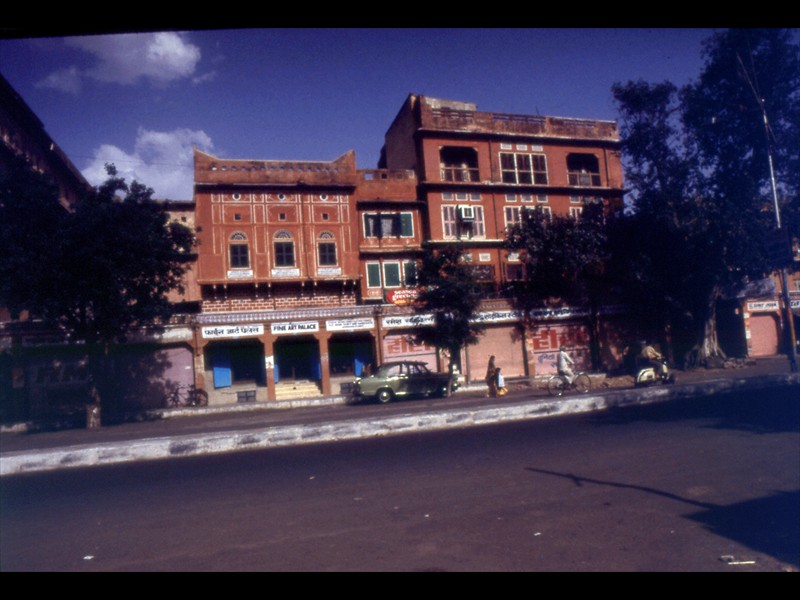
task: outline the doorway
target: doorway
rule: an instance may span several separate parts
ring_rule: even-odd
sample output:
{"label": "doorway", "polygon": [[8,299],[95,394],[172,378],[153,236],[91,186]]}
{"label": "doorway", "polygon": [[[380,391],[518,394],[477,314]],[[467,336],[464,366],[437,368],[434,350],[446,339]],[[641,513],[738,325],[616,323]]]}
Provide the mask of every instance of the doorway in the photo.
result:
{"label": "doorway", "polygon": [[274,372],[275,382],[308,380],[317,382],[321,380],[321,368],[319,348],[318,342],[313,338],[292,338],[277,341],[274,346],[275,362]]}

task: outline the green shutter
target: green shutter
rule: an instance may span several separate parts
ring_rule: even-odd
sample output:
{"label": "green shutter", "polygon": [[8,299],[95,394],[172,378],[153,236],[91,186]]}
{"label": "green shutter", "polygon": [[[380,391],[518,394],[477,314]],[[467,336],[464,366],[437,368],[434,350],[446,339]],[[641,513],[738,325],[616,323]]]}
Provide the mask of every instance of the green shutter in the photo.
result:
{"label": "green shutter", "polygon": [[380,263],[367,263],[366,267],[367,269],[367,286],[373,288],[381,286],[381,280]]}
{"label": "green shutter", "polygon": [[401,282],[400,273],[400,263],[384,263],[384,283],[385,287],[400,287]]}
{"label": "green shutter", "polygon": [[401,231],[400,233],[401,237],[413,237],[413,221],[411,213],[401,213],[400,217],[401,219]]}

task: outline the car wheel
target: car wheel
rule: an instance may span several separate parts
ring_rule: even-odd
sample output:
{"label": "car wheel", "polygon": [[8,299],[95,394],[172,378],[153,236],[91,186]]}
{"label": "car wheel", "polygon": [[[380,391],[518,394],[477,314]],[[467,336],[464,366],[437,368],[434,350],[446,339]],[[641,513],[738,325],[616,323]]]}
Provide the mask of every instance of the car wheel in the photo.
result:
{"label": "car wheel", "polygon": [[384,404],[388,403],[392,401],[394,397],[394,395],[391,389],[380,389],[377,394],[377,398],[380,403]]}

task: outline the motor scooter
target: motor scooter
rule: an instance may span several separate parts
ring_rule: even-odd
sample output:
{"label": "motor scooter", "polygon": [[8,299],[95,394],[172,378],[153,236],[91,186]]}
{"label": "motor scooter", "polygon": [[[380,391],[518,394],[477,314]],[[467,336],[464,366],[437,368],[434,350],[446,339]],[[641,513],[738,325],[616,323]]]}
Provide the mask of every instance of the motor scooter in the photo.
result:
{"label": "motor scooter", "polygon": [[635,386],[640,387],[650,385],[657,383],[671,384],[675,384],[675,377],[674,373],[670,372],[666,360],[662,360],[661,363],[664,366],[657,372],[656,368],[652,365],[645,365],[639,368],[635,377]]}

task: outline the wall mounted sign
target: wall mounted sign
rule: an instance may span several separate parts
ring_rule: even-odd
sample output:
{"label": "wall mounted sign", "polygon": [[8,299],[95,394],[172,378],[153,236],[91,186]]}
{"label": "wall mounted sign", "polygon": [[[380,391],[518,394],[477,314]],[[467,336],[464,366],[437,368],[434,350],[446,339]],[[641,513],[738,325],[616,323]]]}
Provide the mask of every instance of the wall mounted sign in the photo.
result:
{"label": "wall mounted sign", "polygon": [[779,301],[761,301],[757,302],[747,302],[747,310],[752,312],[769,311],[774,311],[779,309]]}
{"label": "wall mounted sign", "polygon": [[311,333],[319,331],[319,322],[315,321],[309,321],[305,322],[297,322],[275,323],[271,323],[271,332],[276,335],[293,335],[305,333]]}
{"label": "wall mounted sign", "polygon": [[263,323],[255,325],[230,325],[208,326],[202,328],[202,338],[207,339],[234,338],[256,336],[263,335],[264,331]]}
{"label": "wall mounted sign", "polygon": [[253,270],[244,270],[238,269],[240,270],[231,270],[227,271],[227,277],[230,279],[249,279],[253,278],[254,274]]}
{"label": "wall mounted sign", "polygon": [[372,318],[353,318],[349,319],[338,319],[326,321],[326,330],[331,331],[344,331],[369,330],[375,327],[375,320]]}

